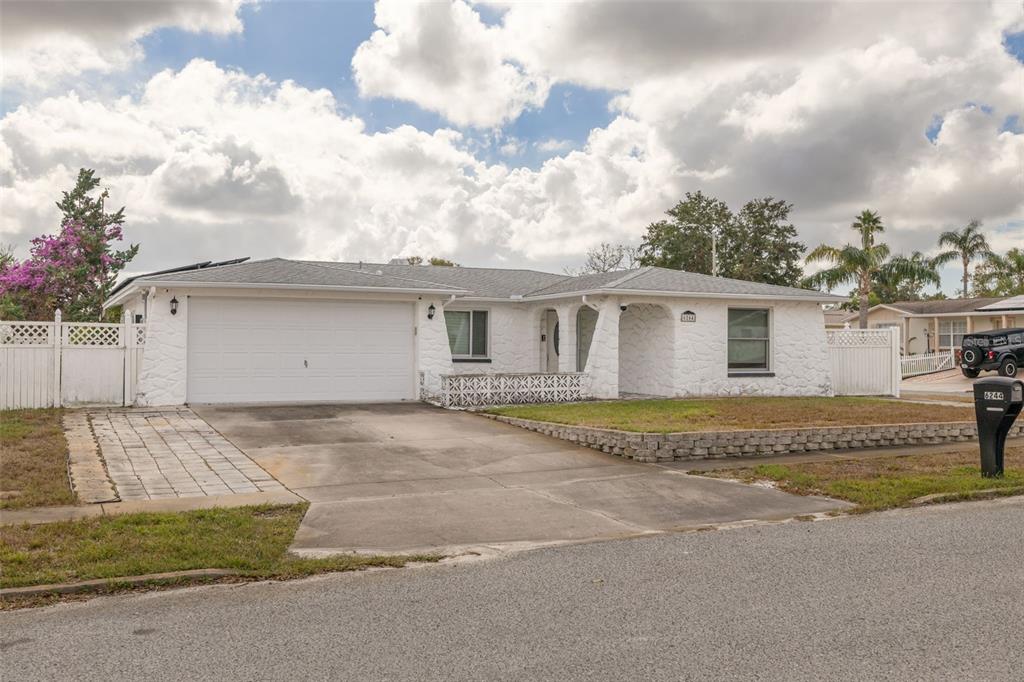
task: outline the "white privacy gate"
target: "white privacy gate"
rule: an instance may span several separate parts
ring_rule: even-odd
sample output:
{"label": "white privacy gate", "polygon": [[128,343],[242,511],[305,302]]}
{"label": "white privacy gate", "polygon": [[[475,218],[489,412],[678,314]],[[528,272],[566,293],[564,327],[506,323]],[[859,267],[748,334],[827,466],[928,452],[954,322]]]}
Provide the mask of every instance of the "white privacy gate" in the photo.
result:
{"label": "white privacy gate", "polygon": [[128,323],[127,317],[123,323],[62,323],[59,310],[53,322],[19,321],[0,321],[0,409],[55,407],[69,405],[131,405],[135,398],[135,389],[145,341],[145,325]]}
{"label": "white privacy gate", "polygon": [[858,329],[826,330],[826,337],[831,363],[833,386],[836,395],[876,395],[899,396],[901,376],[899,327],[862,330]]}

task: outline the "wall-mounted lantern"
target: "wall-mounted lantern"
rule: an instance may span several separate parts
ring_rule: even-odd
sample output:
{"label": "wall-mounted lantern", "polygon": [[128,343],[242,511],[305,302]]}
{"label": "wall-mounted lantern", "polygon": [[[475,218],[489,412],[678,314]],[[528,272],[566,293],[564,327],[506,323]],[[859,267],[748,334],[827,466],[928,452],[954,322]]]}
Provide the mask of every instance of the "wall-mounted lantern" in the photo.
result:
{"label": "wall-mounted lantern", "polygon": [[174,296],[170,301],[170,312],[172,315],[176,315],[178,307],[178,300]]}
{"label": "wall-mounted lantern", "polygon": [[434,304],[430,304],[428,308],[427,309],[427,317],[432,320],[435,316],[436,308]]}

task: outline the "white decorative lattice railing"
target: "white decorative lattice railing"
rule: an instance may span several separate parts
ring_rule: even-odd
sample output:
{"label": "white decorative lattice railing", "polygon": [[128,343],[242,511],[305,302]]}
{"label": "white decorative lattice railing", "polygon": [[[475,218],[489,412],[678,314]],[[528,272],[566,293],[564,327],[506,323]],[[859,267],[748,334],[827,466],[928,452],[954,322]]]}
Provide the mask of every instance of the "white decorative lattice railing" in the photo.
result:
{"label": "white decorative lattice railing", "polygon": [[954,350],[943,352],[901,357],[901,373],[903,378],[954,369],[956,365]]}
{"label": "white decorative lattice railing", "polygon": [[62,323],[59,311],[52,322],[0,320],[0,409],[29,408],[82,404],[131,405],[135,398],[136,383],[144,349],[146,329],[144,324],[131,324],[126,317],[124,323]]}
{"label": "white decorative lattice railing", "polygon": [[475,407],[492,405],[578,401],[582,399],[582,373],[524,373],[520,374],[469,374],[441,376],[441,402],[444,407]]}

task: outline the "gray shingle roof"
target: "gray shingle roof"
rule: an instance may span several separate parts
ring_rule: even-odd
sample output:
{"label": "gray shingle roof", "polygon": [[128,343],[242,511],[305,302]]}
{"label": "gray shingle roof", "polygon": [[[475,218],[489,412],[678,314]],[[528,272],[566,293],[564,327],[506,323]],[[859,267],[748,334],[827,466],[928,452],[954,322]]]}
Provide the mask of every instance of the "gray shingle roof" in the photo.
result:
{"label": "gray shingle roof", "polygon": [[625,270],[600,273],[588,274],[577,276],[563,276],[557,282],[544,288],[529,292],[531,296],[543,296],[595,290],[609,285],[622,278],[630,276],[638,271],[632,270]]}
{"label": "gray shingle roof", "polygon": [[300,261],[276,258],[187,271],[138,277],[137,284],[172,282],[206,284],[251,284],[369,288],[442,292],[473,297],[507,299],[511,297],[536,298],[576,295],[586,293],[644,292],[702,296],[731,296],[846,300],[841,297],[830,297],[817,291],[743,281],[654,267],[577,276],[558,275],[534,270],[311,261]]}
{"label": "gray shingle roof", "polygon": [[276,258],[185,272],[143,277],[138,280],[140,284],[152,282],[180,282],[210,284],[253,284],[373,288],[457,292],[464,291],[457,287],[421,279],[405,278],[382,272],[377,268],[353,269],[342,267],[328,267],[311,263]]}
{"label": "gray shingle roof", "polygon": [[[919,301],[898,301],[884,305],[912,314],[919,314],[926,315],[974,312],[990,304],[996,303],[1004,300],[1004,298],[978,297],[976,298],[966,298]],[[852,313],[851,317],[856,317],[856,313]]]}
{"label": "gray shingle roof", "polygon": [[532,270],[418,265],[372,264],[320,262],[316,261],[298,261],[328,267],[381,271],[387,275],[402,277],[422,279],[469,291],[472,296],[492,298],[508,298],[512,296],[521,296],[567,278],[566,276]]}
{"label": "gray shingle roof", "polygon": [[[702,295],[727,295],[777,297],[821,299],[824,295],[819,291],[718,277],[702,274],[656,267],[646,267],[638,270],[632,277],[620,279],[607,287],[613,290],[636,291],[678,292]],[[836,300],[845,300],[845,297],[836,296]]]}

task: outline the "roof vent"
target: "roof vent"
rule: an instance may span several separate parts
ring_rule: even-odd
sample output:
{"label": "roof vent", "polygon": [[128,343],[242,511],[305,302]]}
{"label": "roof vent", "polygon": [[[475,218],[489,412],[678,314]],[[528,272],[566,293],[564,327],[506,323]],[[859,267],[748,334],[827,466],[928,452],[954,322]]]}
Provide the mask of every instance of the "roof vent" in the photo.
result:
{"label": "roof vent", "polygon": [[383,271],[378,269],[375,273],[377,275],[382,275],[384,274]]}

